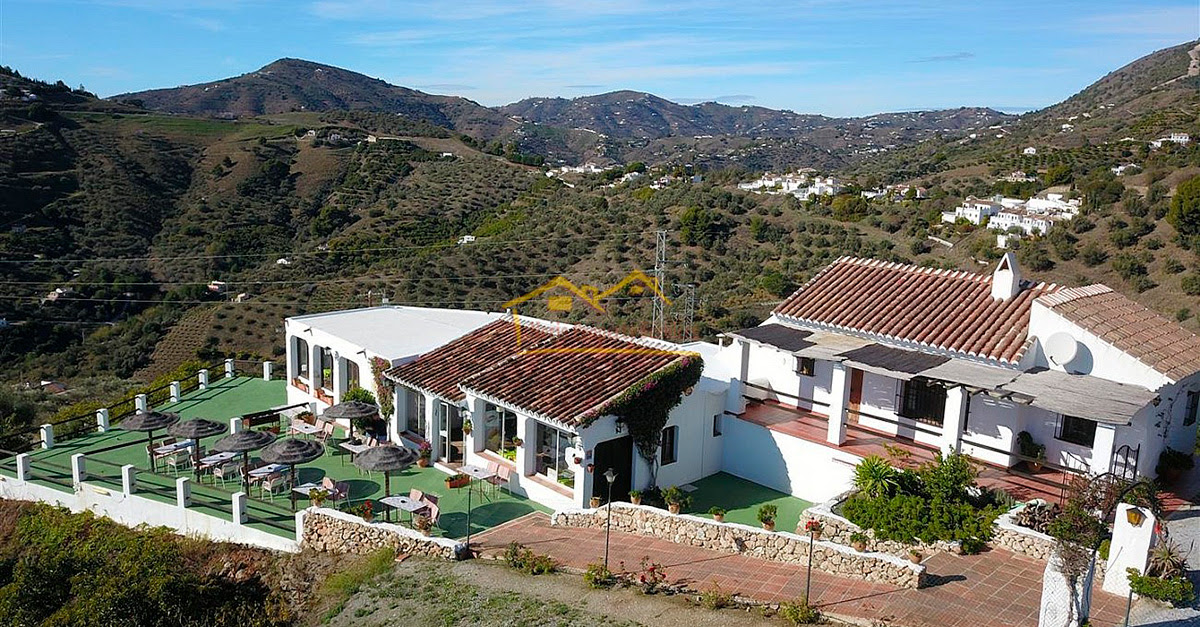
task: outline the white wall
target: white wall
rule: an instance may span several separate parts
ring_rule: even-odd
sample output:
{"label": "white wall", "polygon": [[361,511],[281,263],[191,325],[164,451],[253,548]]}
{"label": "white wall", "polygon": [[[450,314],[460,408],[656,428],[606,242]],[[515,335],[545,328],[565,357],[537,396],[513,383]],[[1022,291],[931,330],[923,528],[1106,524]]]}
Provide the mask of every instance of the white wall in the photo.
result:
{"label": "white wall", "polygon": [[1064,318],[1043,304],[1034,301],[1031,308],[1029,330],[1029,336],[1038,339],[1037,350],[1034,356],[1036,365],[1063,371],[1062,367],[1050,363],[1042,350],[1048,337],[1060,332],[1067,333],[1081,345],[1075,359],[1068,365],[1074,373],[1087,374],[1117,382],[1138,385],[1150,390],[1155,390],[1170,382],[1167,378],[1135,358]]}
{"label": "white wall", "polygon": [[[333,369],[336,391],[334,402],[340,402],[340,396],[346,389],[346,373],[341,360],[351,361],[358,365],[359,373],[359,385],[371,392],[379,399],[379,392],[376,388],[371,367],[371,359],[377,356],[369,352],[363,353],[364,348],[317,329],[308,332],[303,330],[309,327],[289,320],[285,325],[285,335],[288,359],[287,404],[317,402],[318,414],[329,406],[317,399],[312,383],[311,375],[319,366],[311,356],[316,347],[328,347],[335,356]],[[291,380],[296,374],[294,370],[294,337],[302,339],[308,343],[310,355],[309,378],[301,378],[311,389],[307,393],[293,386]],[[385,356],[381,356],[394,366],[396,362]]]}
{"label": "white wall", "polygon": [[90,511],[128,527],[147,525],[153,527],[164,526],[181,535],[202,537],[213,541],[230,542],[278,551],[299,552],[299,545],[296,539],[279,536],[189,509],[132,494],[127,496],[121,490],[111,490],[84,483],[72,493],[8,477],[0,477],[0,498],[45,503],[68,508],[74,512]]}
{"label": "white wall", "polygon": [[897,405],[897,391],[901,382],[893,378],[864,371],[861,400],[859,410],[864,413],[873,415],[884,419],[902,422],[906,426],[900,426],[881,420],[877,420],[860,415],[858,419],[861,426],[885,433],[940,447],[941,443],[941,428],[935,425],[919,423],[919,432],[917,426],[911,426],[914,421],[899,416]]}
{"label": "white wall", "polygon": [[1020,407],[1012,402],[976,393],[971,399],[967,424],[964,430],[962,452],[990,463],[1006,467],[1010,466],[1014,461],[1011,456],[967,444],[966,441],[977,442],[985,446],[1004,451],[1013,451],[1015,447],[1015,435],[1021,430]]}
{"label": "white wall", "polygon": [[773,431],[740,419],[732,418],[725,421],[723,466],[726,472],[811,502],[825,501],[849,489],[852,485],[853,466],[861,459],[856,456],[821,444],[813,443]]}
{"label": "white wall", "polygon": [[[744,394],[753,398],[768,399],[811,410],[821,414],[828,414],[831,397],[829,385],[832,374],[832,362],[817,359],[813,377],[796,374],[797,358],[789,352],[750,343],[747,376],[747,381],[758,386],[767,387],[780,393],[773,394],[751,387],[744,388]],[[816,402],[799,401],[798,398]]]}

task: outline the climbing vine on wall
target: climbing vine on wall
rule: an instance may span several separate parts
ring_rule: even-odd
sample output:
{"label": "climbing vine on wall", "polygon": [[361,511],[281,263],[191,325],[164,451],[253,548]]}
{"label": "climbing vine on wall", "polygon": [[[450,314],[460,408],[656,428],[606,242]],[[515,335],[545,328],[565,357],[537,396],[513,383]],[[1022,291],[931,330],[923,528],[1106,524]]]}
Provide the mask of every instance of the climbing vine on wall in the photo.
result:
{"label": "climbing vine on wall", "polygon": [[688,354],[640,381],[615,398],[584,414],[581,421],[582,426],[587,426],[603,415],[612,415],[628,429],[641,456],[652,464],[661,444],[662,431],[667,422],[670,411],[681,403],[684,394],[699,381],[703,368],[703,360],[698,354]]}
{"label": "climbing vine on wall", "polygon": [[394,389],[391,381],[384,377],[384,372],[390,368],[390,364],[387,360],[374,356],[371,360],[371,366],[376,388],[376,395],[381,412],[381,416],[388,420],[392,415],[394,410]]}

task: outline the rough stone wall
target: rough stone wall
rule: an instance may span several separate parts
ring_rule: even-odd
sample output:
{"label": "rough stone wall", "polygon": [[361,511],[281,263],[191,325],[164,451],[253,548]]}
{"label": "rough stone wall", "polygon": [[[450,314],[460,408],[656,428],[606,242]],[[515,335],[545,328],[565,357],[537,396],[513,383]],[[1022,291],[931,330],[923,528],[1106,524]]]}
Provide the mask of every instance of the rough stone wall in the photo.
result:
{"label": "rough stone wall", "polygon": [[[810,545],[809,537],[785,532],[770,532],[759,528],[733,523],[718,523],[709,519],[686,515],[674,515],[657,508],[615,502],[612,506],[612,530],[667,540],[677,544],[746,555],[777,562],[801,565],[808,565]],[[926,571],[924,566],[890,555],[874,552],[858,552],[849,547],[822,540],[812,545],[813,568],[829,573],[910,588],[918,588],[926,585]],[[552,517],[552,524],[571,527],[602,528],[607,524],[606,509],[559,510]]]}
{"label": "rough stone wall", "polygon": [[802,515],[796,533],[804,534],[803,526],[808,519],[816,519],[822,523],[822,539],[848,546],[851,544],[850,535],[857,532],[863,532],[869,537],[868,548],[872,550],[902,557],[906,557],[913,548],[927,555],[940,551],[951,552],[958,552],[960,543],[956,541],[936,541],[932,543],[919,542],[912,544],[893,541],[876,539],[873,530],[865,530],[847,519],[833,512],[832,508],[849,497],[851,493],[847,492],[828,501],[809,507]]}
{"label": "rough stone wall", "polygon": [[991,543],[996,546],[1021,554],[1041,560],[1047,560],[1053,552],[1056,540],[1049,536],[1028,528],[1016,525],[1013,519],[1013,512],[1009,512],[997,518],[994,527],[994,533]]}
{"label": "rough stone wall", "polygon": [[394,548],[398,554],[413,554],[452,560],[461,559],[465,554],[465,545],[457,541],[444,538],[425,536],[419,532],[393,524],[380,522],[366,522],[360,517],[325,508],[311,508],[304,513],[301,546],[321,551],[344,554],[367,554],[382,548]]}

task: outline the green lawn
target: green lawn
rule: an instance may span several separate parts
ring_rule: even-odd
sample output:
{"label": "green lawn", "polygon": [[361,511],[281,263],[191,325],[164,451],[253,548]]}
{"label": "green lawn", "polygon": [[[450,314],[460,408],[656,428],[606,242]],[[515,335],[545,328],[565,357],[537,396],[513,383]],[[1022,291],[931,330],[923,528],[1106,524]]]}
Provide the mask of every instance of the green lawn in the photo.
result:
{"label": "green lawn", "polygon": [[[115,428],[106,433],[97,433],[56,443],[53,449],[33,451],[32,471],[35,481],[60,489],[70,489],[70,457],[76,453],[85,453],[89,483],[113,490],[121,490],[120,467],[129,463],[140,469],[137,479],[140,493],[148,498],[173,503],[176,475],[160,468],[158,474],[150,474],[145,446],[146,434],[128,432]],[[176,412],[187,418],[202,417],[226,423],[229,418],[286,404],[284,382],[247,378],[232,378],[214,382],[209,389],[188,394],[179,403],[162,406],[156,409]],[[446,474],[433,468],[414,467],[390,475],[391,494],[407,494],[412,487],[440,497],[441,518],[436,532],[448,537],[464,537],[467,532],[467,490],[447,489],[444,482]],[[331,443],[324,457],[297,468],[297,482],[317,482],[327,476],[350,484],[350,500],[356,503],[385,496],[383,473],[362,473],[351,463],[349,455]],[[535,502],[503,492],[492,494],[490,487],[485,497],[477,487],[472,497],[471,532],[476,533],[533,511],[549,511]],[[287,494],[263,497],[255,487],[250,494],[250,525],[281,535],[290,535],[286,531],[260,522],[265,519],[292,528],[292,516]],[[193,507],[227,520],[231,518],[230,494],[241,489],[236,482],[220,483],[205,475],[200,484],[193,484]],[[15,477],[15,467],[9,459],[0,465],[0,473]],[[206,452],[221,436],[216,436],[200,441]],[[308,506],[307,498],[297,502],[298,507]],[[185,469],[179,476],[190,476]],[[164,434],[155,434],[156,441]]]}
{"label": "green lawn", "polygon": [[692,483],[698,489],[691,493],[693,501],[687,512],[704,517],[711,518],[707,510],[715,506],[727,509],[725,521],[760,526],[757,516],[758,507],[768,503],[778,506],[776,524],[778,530],[791,532],[795,531],[802,512],[812,503],[726,473],[721,472]]}

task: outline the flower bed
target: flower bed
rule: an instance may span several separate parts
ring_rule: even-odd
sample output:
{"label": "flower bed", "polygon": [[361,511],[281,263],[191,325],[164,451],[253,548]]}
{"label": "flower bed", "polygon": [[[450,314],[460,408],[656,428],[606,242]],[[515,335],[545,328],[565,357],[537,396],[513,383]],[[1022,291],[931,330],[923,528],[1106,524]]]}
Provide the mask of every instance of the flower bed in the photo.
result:
{"label": "flower bed", "polygon": [[[682,545],[744,555],[777,562],[801,565],[808,565],[810,539],[805,536],[784,532],[770,532],[759,528],[733,523],[719,523],[709,519],[686,515],[674,515],[653,506],[612,503],[612,530],[662,539]],[[836,543],[821,540],[812,544],[813,567],[824,572],[910,588],[922,587],[928,582],[925,567],[889,554],[869,552],[862,553]],[[559,510],[552,515],[552,524],[569,527],[602,528],[607,524],[606,510],[580,509]]]}
{"label": "flower bed", "polygon": [[[873,531],[866,530],[833,511],[854,492],[850,491],[839,495],[831,500],[811,506],[802,513],[802,520],[814,519],[822,524],[822,538],[841,545],[850,546],[852,542],[851,536],[856,533],[864,533],[869,539],[867,545],[868,549],[902,557],[906,556],[914,549],[926,554],[942,551],[951,552],[958,552],[960,543],[956,541],[943,541],[907,543],[877,539]],[[797,533],[803,533],[798,527]]]}

